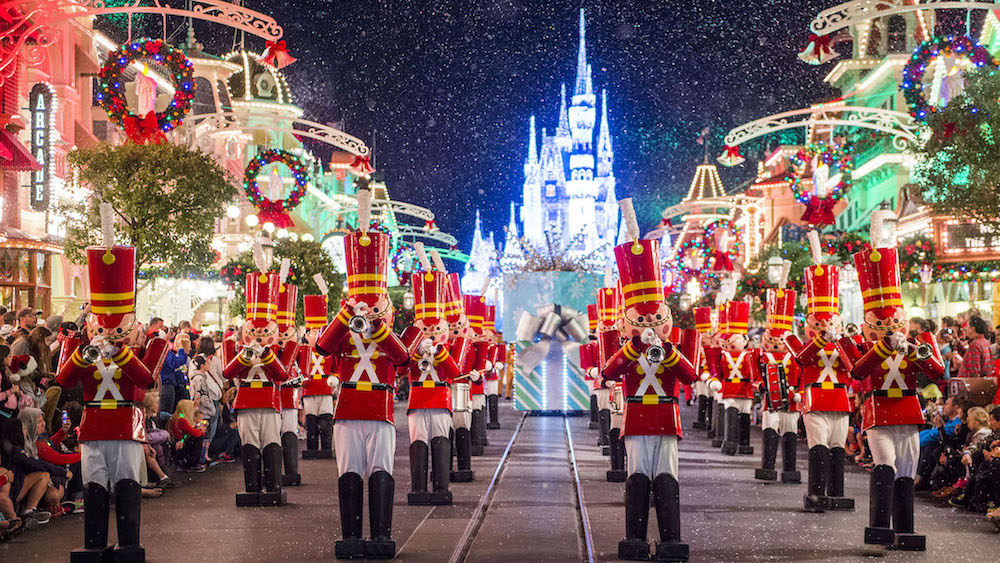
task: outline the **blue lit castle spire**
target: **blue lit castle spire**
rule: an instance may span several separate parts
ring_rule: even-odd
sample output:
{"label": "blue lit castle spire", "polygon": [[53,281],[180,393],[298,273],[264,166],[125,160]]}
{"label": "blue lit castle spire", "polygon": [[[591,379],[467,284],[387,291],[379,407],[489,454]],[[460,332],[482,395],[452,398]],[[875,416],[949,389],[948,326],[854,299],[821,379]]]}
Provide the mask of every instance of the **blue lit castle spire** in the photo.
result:
{"label": "blue lit castle spire", "polygon": [[[526,242],[540,252],[546,252],[551,245],[566,252],[568,258],[593,255],[595,269],[602,269],[609,258],[619,229],[619,217],[613,169],[614,156],[608,120],[607,92],[602,90],[599,125],[597,97],[594,91],[591,66],[587,59],[584,10],[580,10],[579,43],[576,78],[571,98],[567,101],[567,87],[562,85],[559,112],[555,134],[550,136],[546,129],[542,129],[540,151],[537,143],[535,117],[529,119],[528,154],[524,164],[523,202],[520,211],[521,228]],[[515,258],[508,253],[520,252],[520,248],[507,244],[505,250],[505,262]]]}

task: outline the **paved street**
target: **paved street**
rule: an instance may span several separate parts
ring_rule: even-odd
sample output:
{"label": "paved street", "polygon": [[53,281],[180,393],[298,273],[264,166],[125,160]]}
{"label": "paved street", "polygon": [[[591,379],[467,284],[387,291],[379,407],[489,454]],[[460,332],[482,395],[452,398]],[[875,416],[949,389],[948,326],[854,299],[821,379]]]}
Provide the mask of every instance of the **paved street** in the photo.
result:
{"label": "paved street", "polygon": [[[587,559],[588,548],[578,503],[569,440],[571,435],[596,561],[615,560],[618,540],[623,536],[622,485],[605,482],[607,460],[596,447],[596,432],[588,429],[585,417],[523,417],[503,402],[502,429],[492,431],[485,456],[472,459],[476,482],[452,485],[456,504],[446,507],[410,507],[405,504],[408,476],[405,411],[397,408],[396,497],[393,532],[399,548],[398,559],[406,561],[571,561]],[[814,515],[799,512],[804,485],[763,484],[752,480],[757,456],[726,458],[710,448],[701,431],[690,431],[681,444],[683,535],[691,547],[692,561],[853,561],[872,557],[892,561],[985,561],[1000,550],[1000,536],[982,518],[919,500],[916,527],[929,535],[927,553],[897,553],[864,546],[860,541],[867,516],[867,473],[851,469],[846,492],[857,500],[857,512]],[[150,561],[209,560],[218,563],[241,561],[279,562],[333,560],[333,542],[338,536],[335,462],[302,461],[303,486],[289,489],[289,505],[274,509],[235,509],[232,495],[243,486],[239,464],[213,468],[205,474],[180,477],[186,486],[143,504],[143,541]],[[80,544],[82,518],[69,515],[0,547],[0,561],[66,561],[68,551]],[[484,506],[481,502],[509,445],[509,453]],[[655,538],[655,511],[651,510],[650,539]],[[804,455],[800,455],[800,469],[804,469]]]}

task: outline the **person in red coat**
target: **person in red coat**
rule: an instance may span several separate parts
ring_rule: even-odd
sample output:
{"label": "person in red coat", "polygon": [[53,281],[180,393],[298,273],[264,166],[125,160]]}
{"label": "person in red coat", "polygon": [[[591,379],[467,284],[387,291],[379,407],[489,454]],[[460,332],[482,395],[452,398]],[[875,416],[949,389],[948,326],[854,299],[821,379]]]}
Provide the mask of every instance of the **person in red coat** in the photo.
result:
{"label": "person in red coat", "polygon": [[[79,432],[82,478],[84,485],[84,547],[71,552],[71,562],[97,562],[110,560],[145,561],[145,552],[140,543],[140,513],[145,431],[142,401],[146,390],[152,387],[167,351],[166,339],[160,338],[148,339],[144,350],[135,350],[129,345],[137,341],[139,327],[135,317],[135,246],[114,246],[109,207],[102,203],[102,218],[108,227],[105,231],[105,245],[86,249],[91,295],[91,311],[85,324],[90,341],[86,346],[77,337],[63,340],[57,383],[66,390],[81,383],[85,409]],[[115,495],[118,547],[112,551],[107,544],[111,490]]]}
{"label": "person in red coat", "polygon": [[754,392],[753,381],[758,380],[760,349],[746,349],[749,343],[747,336],[749,317],[749,303],[745,301],[732,301],[725,304],[725,310],[727,331],[722,341],[721,367],[722,381],[722,395],[725,408],[724,435],[721,452],[726,455],[745,454],[752,454],[754,450],[750,443],[751,412],[753,404]]}
{"label": "person in red coat", "polygon": [[[451,381],[458,376],[458,368],[446,348],[441,346],[445,342],[447,327],[444,312],[447,292],[446,275],[432,269],[422,244],[416,242],[415,247],[422,269],[411,276],[415,301],[415,323],[402,334],[402,339],[411,353],[411,362],[403,368],[411,382],[407,415],[410,440],[410,460],[411,490],[408,496],[408,505],[446,505],[452,503],[452,495],[449,489],[451,448],[450,431],[452,415]],[[427,490],[428,463],[431,459],[432,492]]]}
{"label": "person in red coat", "polygon": [[[783,469],[780,480],[785,483],[801,483],[801,475],[796,469],[797,437],[800,400],[798,366],[785,344],[785,338],[792,333],[796,295],[796,291],[784,288],[782,282],[781,287],[768,289],[766,295],[766,327],[762,340],[762,361],[766,366],[766,373],[758,372],[756,383],[764,399],[762,454],[762,464],[755,472],[755,479],[775,481],[778,477],[775,465],[779,442],[783,452]],[[785,261],[787,269],[792,264]]]}
{"label": "person in red coat", "polygon": [[809,236],[812,248],[814,266],[805,268],[804,275],[807,298],[807,314],[804,330],[805,344],[792,334],[785,338],[786,345],[799,366],[800,382],[804,397],[802,413],[809,449],[807,490],[803,500],[805,511],[819,513],[828,510],[854,510],[854,500],[844,496],[844,475],[845,447],[849,425],[849,415],[852,409],[847,387],[852,366],[851,357],[839,340],[843,330],[839,302],[839,267],[831,265],[823,265],[818,236],[813,230]]}
{"label": "person in red coat", "polygon": [[[603,369],[607,361],[621,347],[619,303],[620,292],[609,271],[605,276],[605,287],[598,289],[597,296],[597,306],[599,321],[596,331],[597,341],[597,369],[593,382],[598,411],[598,447],[608,447],[611,456],[612,427],[611,394],[612,382],[604,380]],[[619,470],[624,474],[624,465]],[[624,462],[624,454],[620,457]]]}
{"label": "person in red coat", "polygon": [[625,488],[625,537],[619,544],[618,555],[620,559],[645,560],[650,556],[646,530],[652,489],[660,536],[656,549],[656,560],[687,561],[689,548],[681,542],[677,444],[681,436],[678,396],[679,385],[693,383],[697,378],[694,366],[699,363],[700,341],[698,333],[693,328],[684,332],[680,347],[667,341],[672,328],[671,312],[663,298],[658,240],[641,239],[630,200],[622,200],[622,211],[632,241],[616,246],[614,251],[620,274],[625,309],[622,329],[628,341],[608,360],[604,373],[607,378],[621,381],[625,403],[622,427],[627,455],[627,476]]}
{"label": "person in red coat", "polygon": [[322,294],[303,296],[304,317],[306,333],[304,339],[304,344],[300,345],[297,364],[304,379],[302,387],[302,407],[305,412],[306,448],[302,453],[303,459],[333,459],[333,451],[332,447],[334,395],[339,383],[333,356],[321,356],[315,350],[315,344],[320,332],[328,323],[327,286],[320,273],[314,276]]}
{"label": "person in red coat", "polygon": [[[278,293],[276,322],[278,326],[278,339],[273,349],[286,369],[288,378],[279,385],[281,412],[280,436],[283,462],[282,487],[297,486],[301,485],[301,477],[298,471],[299,448],[298,443],[298,428],[299,414],[302,407],[301,387],[304,378],[298,366],[298,350],[299,346],[295,324],[298,295],[298,286],[282,282]],[[283,258],[279,275],[280,280],[286,280],[289,266],[288,260]]]}
{"label": "person in red coat", "polygon": [[882,224],[893,212],[886,210],[875,210],[871,220],[872,248],[855,253],[853,259],[858,272],[865,312],[862,330],[866,340],[861,349],[848,347],[856,356],[851,376],[861,382],[863,429],[866,433],[874,465],[871,476],[870,522],[865,531],[864,543],[890,546],[896,549],[922,551],[926,549],[925,537],[914,533],[914,482],[919,454],[919,430],[925,422],[917,389],[917,374],[922,373],[935,381],[942,377],[944,369],[933,335],[925,332],[910,341],[906,335],[906,314],[902,302],[899,263],[893,233],[887,237]]}
{"label": "person in red coat", "polygon": [[[348,298],[334,320],[322,333],[315,344],[319,354],[335,356],[341,369],[341,387],[334,414],[334,439],[340,475],[338,482],[341,523],[343,539],[337,541],[335,550],[337,558],[393,558],[397,547],[392,538],[392,511],[394,491],[393,466],[396,439],[393,414],[396,368],[408,363],[410,355],[402,341],[391,331],[393,311],[387,292],[390,235],[369,229],[371,192],[361,181],[358,193],[358,230],[344,237],[347,271]],[[371,539],[362,540],[362,514],[363,480],[367,476]]]}
{"label": "person in red coat", "polygon": [[244,472],[245,492],[235,494],[237,507],[256,506],[278,506],[287,502],[287,493],[281,488],[282,452],[279,440],[281,424],[279,385],[289,378],[285,366],[272,347],[277,345],[279,337],[276,312],[280,282],[278,272],[263,272],[266,265],[259,242],[255,247],[255,260],[260,271],[247,274],[245,288],[247,307],[246,320],[242,332],[242,345],[238,350],[234,340],[223,341],[223,377],[235,381],[238,387],[234,407],[237,412],[237,428],[242,444],[241,456]]}

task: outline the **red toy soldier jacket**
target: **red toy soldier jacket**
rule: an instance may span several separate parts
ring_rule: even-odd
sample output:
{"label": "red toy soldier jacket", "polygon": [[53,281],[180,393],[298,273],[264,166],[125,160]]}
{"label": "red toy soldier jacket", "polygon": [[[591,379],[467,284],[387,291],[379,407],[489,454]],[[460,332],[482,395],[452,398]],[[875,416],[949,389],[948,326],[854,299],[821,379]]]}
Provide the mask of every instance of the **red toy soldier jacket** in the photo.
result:
{"label": "red toy soldier jacket", "polygon": [[333,389],[328,382],[328,377],[335,374],[335,359],[331,356],[320,356],[311,346],[301,345],[298,350],[298,366],[304,379],[302,387],[302,393],[303,397],[333,395]]}
{"label": "red toy soldier jacket", "polygon": [[803,398],[802,413],[808,413],[813,411],[824,412],[852,412],[847,390],[847,380],[852,368],[851,359],[839,342],[827,343],[819,334],[807,344],[803,344],[795,335],[788,335],[785,340],[786,345],[794,356],[799,367],[799,376]]}
{"label": "red toy soldier jacket", "polygon": [[[761,356],[766,363],[771,364],[777,364],[782,366],[788,388],[787,397],[789,407],[787,412],[798,412],[800,409],[799,403],[794,402],[794,394],[799,386],[799,373],[798,366],[791,353],[778,354],[770,352],[762,352]],[[757,370],[755,384],[756,386],[764,383],[764,374]],[[774,383],[768,380],[768,388],[762,390],[767,393],[773,389]]]}
{"label": "red toy soldier jacket", "polygon": [[419,345],[420,330],[412,325],[404,333],[402,341],[409,344],[408,348],[413,350],[410,357],[410,363],[403,368],[408,375],[411,386],[408,405],[408,412],[414,409],[445,409],[451,412],[452,404],[450,384],[459,374],[459,369],[446,346],[439,346],[437,351],[429,365],[421,365],[423,358],[416,349]]}
{"label": "red toy soldier jacket", "polygon": [[237,347],[233,340],[225,340],[222,347],[223,361],[226,366],[223,372],[223,377],[239,382],[234,408],[238,410],[256,408],[280,410],[280,399],[277,386],[288,378],[287,371],[272,349],[266,348],[258,363],[246,359],[242,353],[243,347]]}
{"label": "red toy soldier jacket", "polygon": [[[677,398],[679,384],[692,384],[698,377],[690,361],[680,352],[679,347],[664,343],[665,358],[659,365],[651,365],[644,354],[650,348],[637,337],[626,343],[609,361],[605,370],[605,377],[614,380],[621,380],[626,403],[623,416],[622,427],[623,435],[676,435],[680,440],[682,433]],[[692,329],[684,332],[682,348],[686,350],[696,350],[700,344],[700,336]]]}
{"label": "red toy soldier jacket", "polygon": [[287,367],[286,369],[288,377],[285,383],[279,386],[279,393],[281,408],[297,409],[301,409],[301,392],[300,385],[293,385],[287,384],[292,378],[293,373],[297,364],[299,344],[294,341],[287,341],[280,347],[276,345],[273,348],[276,354],[280,354],[279,359],[282,365]]}
{"label": "red toy soldier jacket", "polygon": [[720,366],[724,379],[722,379],[722,395],[724,399],[752,399],[754,395],[754,381],[759,380],[758,369],[760,349],[749,349],[734,355],[728,351],[721,351],[720,358]]}
{"label": "red toy soldier jacket", "polygon": [[926,332],[918,335],[918,339],[932,347],[932,355],[926,359],[919,359],[914,349],[908,354],[902,354],[890,348],[888,336],[875,344],[866,343],[867,352],[855,363],[852,375],[861,382],[861,390],[864,396],[862,407],[863,430],[878,426],[905,425],[923,425],[925,421],[917,390],[917,374],[922,373],[937,381],[943,374],[943,365],[931,334]]}

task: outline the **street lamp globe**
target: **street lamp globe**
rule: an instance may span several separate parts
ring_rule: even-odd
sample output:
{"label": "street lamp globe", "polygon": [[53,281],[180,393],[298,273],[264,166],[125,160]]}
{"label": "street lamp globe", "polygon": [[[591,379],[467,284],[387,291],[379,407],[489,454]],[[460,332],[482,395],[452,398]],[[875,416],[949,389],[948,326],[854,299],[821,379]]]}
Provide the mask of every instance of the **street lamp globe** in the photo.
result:
{"label": "street lamp globe", "polygon": [[275,229],[274,223],[270,222],[266,222],[262,225],[262,229],[268,233],[274,233]]}
{"label": "street lamp globe", "polygon": [[235,205],[231,205],[227,207],[226,212],[227,217],[232,218],[230,219],[235,219],[239,217],[240,213],[239,207]]}
{"label": "street lamp globe", "polygon": [[775,285],[780,282],[783,268],[783,259],[778,256],[773,256],[768,259],[766,269],[767,267],[767,279],[770,284]]}
{"label": "street lamp globe", "polygon": [[254,227],[258,225],[259,221],[257,215],[252,214],[245,217],[245,222],[248,227]]}
{"label": "street lamp globe", "polygon": [[277,229],[276,233],[275,233],[278,238],[284,238],[288,236],[289,232],[284,228],[279,228],[281,229]]}

